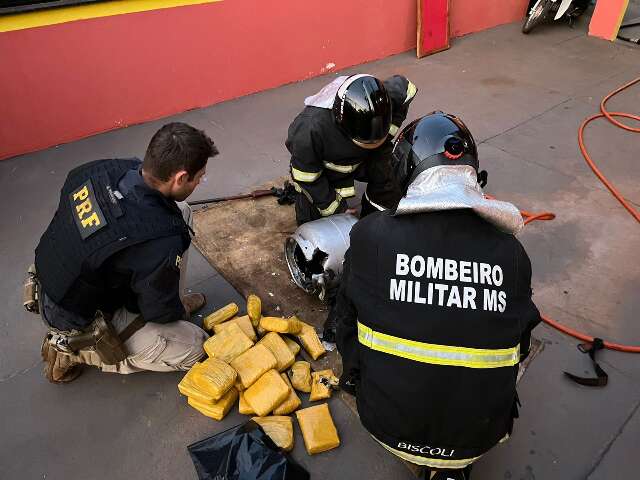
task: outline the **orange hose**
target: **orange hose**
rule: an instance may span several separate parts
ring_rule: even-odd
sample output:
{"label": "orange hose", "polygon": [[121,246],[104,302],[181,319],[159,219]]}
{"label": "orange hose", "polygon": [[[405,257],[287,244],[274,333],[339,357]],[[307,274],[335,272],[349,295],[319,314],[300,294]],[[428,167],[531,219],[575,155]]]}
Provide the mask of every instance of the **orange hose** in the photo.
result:
{"label": "orange hose", "polygon": [[[598,168],[591,158],[584,144],[584,131],[587,125],[593,120],[604,117],[615,123],[614,124],[629,131],[636,132],[640,132],[640,129],[633,129],[620,123],[612,119],[613,116],[629,118],[640,122],[640,116],[619,112],[608,112],[603,109],[603,113],[592,116],[584,120],[579,129],[578,137],[580,150],[588,165],[594,173],[621,204],[639,223],[640,221],[640,213],[630,203],[626,201],[620,193]],[[604,100],[601,105],[601,109],[604,105]],[[639,77],[636,81],[640,81]]]}
{"label": "orange hose", "polygon": [[[600,105],[601,114],[594,115],[584,120],[579,129],[578,134],[578,138],[580,149],[585,160],[591,169],[613,195],[636,220],[640,223],[640,212],[624,199],[622,195],[604,175],[597,167],[591,158],[584,144],[584,131],[586,126],[592,121],[599,118],[606,118],[614,125],[625,130],[636,133],[640,133],[640,128],[631,127],[620,122],[613,118],[618,117],[628,118],[640,122],[640,116],[621,112],[608,112],[605,107],[606,103],[610,98],[640,81],[639,77],[608,94],[602,101]],[[552,327],[562,332],[585,342],[592,343],[594,338],[576,330],[572,329],[557,322],[548,317],[541,315],[542,320]],[[604,341],[604,346],[609,349],[623,352],[636,353],[640,353],[640,346],[625,345]],[[532,214],[523,211],[522,214],[525,219],[525,224],[535,220],[549,220],[548,216],[553,214],[544,213],[540,214]]]}
{"label": "orange hose", "polygon": [[640,122],[640,117],[635,115],[616,113],[611,113],[606,110],[605,106],[607,101],[614,96],[629,87],[636,83],[640,82],[640,77],[639,77],[624,85],[610,93],[603,99],[600,105],[600,109],[603,116],[607,118],[611,123],[623,129],[636,133],[640,133],[640,128],[634,128],[626,125],[614,119],[613,116],[622,116],[633,119]]}
{"label": "orange hose", "polygon": [[519,211],[524,219],[524,226],[534,221],[549,221],[555,219],[556,215],[553,213],[549,212],[533,213],[525,211]]}
{"label": "orange hose", "polygon": [[[555,214],[551,212],[544,212],[534,213],[522,210],[519,211],[524,220],[524,226],[534,221],[548,221],[552,220],[556,218]],[[485,198],[490,199],[497,199],[490,194],[484,194]]]}
{"label": "orange hose", "polygon": [[[552,327],[562,332],[585,342],[590,343],[594,342],[594,337],[585,334],[559,323],[544,315],[540,315],[543,321]],[[640,346],[633,346],[620,344],[607,341],[603,341],[605,348],[630,353],[640,353]]]}

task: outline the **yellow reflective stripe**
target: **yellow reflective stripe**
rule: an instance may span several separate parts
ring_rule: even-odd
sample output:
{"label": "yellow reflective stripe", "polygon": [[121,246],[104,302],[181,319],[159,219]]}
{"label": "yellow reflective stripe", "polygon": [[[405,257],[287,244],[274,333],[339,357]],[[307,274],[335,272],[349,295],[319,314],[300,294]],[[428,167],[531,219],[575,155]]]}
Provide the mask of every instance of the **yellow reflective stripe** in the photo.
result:
{"label": "yellow reflective stripe", "polygon": [[432,364],[473,368],[497,368],[518,365],[520,356],[519,346],[503,349],[480,349],[433,344],[414,341],[377,332],[358,322],[358,336],[359,342],[370,349],[415,361]]}
{"label": "yellow reflective stripe", "polygon": [[355,188],[356,187],[352,186],[350,187],[340,188],[336,188],[335,191],[343,198],[347,198],[355,196],[356,192]]}
{"label": "yellow reflective stripe", "polygon": [[[113,16],[190,5],[209,3],[222,0],[166,0],[162,2],[155,0],[129,0],[125,1],[117,1],[103,2],[99,4],[73,5],[49,9],[43,11],[39,10],[30,12],[17,13],[0,17],[0,32],[4,32],[60,24],[75,21]],[[44,3],[42,2],[20,2],[24,3]]]}
{"label": "yellow reflective stripe", "polygon": [[292,183],[294,187],[294,188],[297,192],[305,195],[305,196],[309,201],[309,202],[313,204],[313,200],[309,193],[305,190],[300,187],[300,186],[297,182],[293,181]]}
{"label": "yellow reflective stripe", "polygon": [[322,172],[307,172],[299,170],[291,166],[291,171],[293,179],[298,181],[305,182],[313,182],[321,176]]}
{"label": "yellow reflective stripe", "polygon": [[394,136],[395,136],[399,129],[399,127],[393,124],[391,124],[389,131],[389,135]]}
{"label": "yellow reflective stripe", "polygon": [[481,456],[471,458],[451,460],[439,459],[432,458],[413,455],[403,451],[390,447],[379,440],[374,436],[373,438],[386,449],[395,455],[405,460],[415,464],[436,468],[444,468],[453,469],[464,468],[479,459]]}
{"label": "yellow reflective stripe", "polygon": [[318,208],[319,213],[324,217],[327,216],[333,215],[339,206],[342,198],[341,198],[340,194],[336,194],[336,198],[326,209],[322,209]]}
{"label": "yellow reflective stripe", "polygon": [[415,96],[417,92],[417,88],[413,83],[409,81],[408,84],[406,96],[404,104],[408,102]]}
{"label": "yellow reflective stripe", "polygon": [[[325,209],[318,209],[318,210],[322,216],[329,216],[335,213],[336,210],[339,206],[342,196],[339,192],[336,192],[336,199]],[[310,203],[314,203],[313,199],[307,191],[302,188],[298,183],[294,181],[292,183],[296,191],[305,195]],[[355,188],[354,193],[355,195]]]}
{"label": "yellow reflective stripe", "polygon": [[361,162],[353,165],[338,165],[331,162],[323,162],[325,167],[327,169],[341,173],[351,173],[353,172],[360,166]]}

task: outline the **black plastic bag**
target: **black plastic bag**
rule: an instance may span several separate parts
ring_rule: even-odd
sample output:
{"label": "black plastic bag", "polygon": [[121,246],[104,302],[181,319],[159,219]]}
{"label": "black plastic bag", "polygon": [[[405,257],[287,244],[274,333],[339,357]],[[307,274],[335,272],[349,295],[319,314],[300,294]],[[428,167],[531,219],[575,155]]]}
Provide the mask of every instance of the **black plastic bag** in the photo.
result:
{"label": "black plastic bag", "polygon": [[309,473],[296,463],[276,446],[273,442],[255,422],[249,421],[244,424],[234,427],[223,432],[188,446],[188,450],[194,464],[199,480],[309,480]]}

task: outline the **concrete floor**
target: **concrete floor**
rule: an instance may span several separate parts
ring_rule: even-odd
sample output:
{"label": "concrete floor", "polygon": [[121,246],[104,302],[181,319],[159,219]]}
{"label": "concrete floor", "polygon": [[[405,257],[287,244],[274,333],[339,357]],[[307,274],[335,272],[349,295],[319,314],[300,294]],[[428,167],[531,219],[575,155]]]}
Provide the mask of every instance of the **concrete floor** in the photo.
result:
{"label": "concrete floor", "polygon": [[[640,22],[640,0],[630,0],[622,22],[621,26],[635,24]],[[627,38],[635,39],[640,38],[640,25],[635,25],[620,29],[619,33]],[[624,42],[621,40],[617,40],[620,42],[629,44],[628,42]]]}
{"label": "concrete floor", "polygon": [[[351,69],[347,72],[367,71],[382,77],[396,73],[406,74],[421,90],[411,109],[413,117],[438,109],[458,114],[466,121],[480,144],[481,163],[490,172],[488,191],[527,210],[549,209],[559,214],[555,222],[530,225],[520,237],[532,258],[536,300],[541,309],[567,324],[612,340],[640,344],[640,324],[635,313],[640,310],[637,225],[597,182],[580,157],[575,135],[580,121],[597,110],[602,95],[639,75],[640,50],[624,44],[614,44],[586,37],[584,21],[575,29],[553,24],[523,36],[517,23],[455,40],[450,50],[418,61],[411,52]],[[41,375],[39,348],[45,329],[38,319],[21,308],[21,286],[26,266],[32,261],[34,247],[55,210],[60,186],[70,168],[92,159],[143,154],[151,135],[168,119],[95,136],[70,144],[0,162],[1,224],[0,288],[5,307],[0,334],[0,451],[1,479],[195,479],[185,446],[243,420],[236,412],[219,424],[190,409],[176,389],[181,374],[109,375],[90,370],[70,386],[49,385]],[[513,437],[477,462],[475,480],[562,480],[637,478],[637,440],[640,435],[640,363],[636,356],[606,351],[600,358],[611,379],[605,389],[587,389],[567,382],[561,371],[591,372],[587,359],[576,350],[576,341],[541,325],[535,333],[546,345],[526,374],[519,388],[523,406]],[[193,198],[236,193],[287,172],[288,158],[283,144],[288,124],[302,107],[302,100],[330,80],[325,76],[172,117],[208,131],[223,153],[210,164],[207,180]],[[339,399],[330,402],[342,440],[341,448],[312,458],[305,453],[299,433],[293,455],[317,478],[412,479],[406,467],[378,447]],[[640,138],[600,122],[587,131],[589,149],[607,174],[633,202],[640,205]],[[207,293],[210,310],[240,298],[194,250],[189,258],[189,288]],[[639,86],[611,102],[610,109],[640,112]]]}

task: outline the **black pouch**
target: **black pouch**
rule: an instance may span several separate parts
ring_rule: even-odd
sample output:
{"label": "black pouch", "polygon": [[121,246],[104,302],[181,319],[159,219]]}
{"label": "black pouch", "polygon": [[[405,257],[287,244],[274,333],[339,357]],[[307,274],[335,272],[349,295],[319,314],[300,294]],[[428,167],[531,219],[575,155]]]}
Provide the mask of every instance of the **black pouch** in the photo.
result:
{"label": "black pouch", "polygon": [[308,472],[277,447],[273,442],[255,422],[249,421],[242,424],[188,446],[188,450],[192,459],[199,480],[309,480]]}

